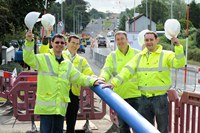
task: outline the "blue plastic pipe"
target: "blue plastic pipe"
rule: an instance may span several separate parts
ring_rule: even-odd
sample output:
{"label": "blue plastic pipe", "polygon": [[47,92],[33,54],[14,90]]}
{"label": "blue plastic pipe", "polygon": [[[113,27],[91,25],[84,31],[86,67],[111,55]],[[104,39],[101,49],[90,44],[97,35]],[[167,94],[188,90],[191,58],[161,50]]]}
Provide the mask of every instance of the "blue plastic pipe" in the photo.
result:
{"label": "blue plastic pipe", "polygon": [[121,118],[132,128],[133,128],[136,133],[160,133],[156,128],[141,115],[131,106],[124,100],[118,95],[109,88],[103,88],[100,86],[96,86],[91,89],[96,93],[96,94],[110,106],[120,117]]}

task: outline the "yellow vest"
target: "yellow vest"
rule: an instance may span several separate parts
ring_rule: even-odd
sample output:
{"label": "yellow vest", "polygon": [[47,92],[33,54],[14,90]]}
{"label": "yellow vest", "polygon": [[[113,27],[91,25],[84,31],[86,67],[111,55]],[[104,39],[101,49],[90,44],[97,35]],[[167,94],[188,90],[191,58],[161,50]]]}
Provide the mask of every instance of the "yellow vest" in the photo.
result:
{"label": "yellow vest", "polygon": [[96,79],[94,78],[89,77],[82,74],[77,70],[69,60],[65,60],[63,61],[59,64],[56,60],[56,58],[53,52],[51,52],[44,54],[34,54],[33,49],[34,44],[33,42],[29,42],[25,41],[25,47],[23,51],[23,58],[26,63],[31,67],[34,69],[38,70],[38,80],[36,98],[36,102],[34,112],[35,114],[44,115],[56,114],[60,115],[65,116],[68,103],[70,100],[69,95],[70,83],[74,83],[78,84],[82,86],[92,86]]}
{"label": "yellow vest", "polygon": [[175,47],[175,53],[171,51],[162,50],[162,46],[161,45],[157,45],[157,51],[148,53],[147,47],[140,53],[133,58],[124,68],[119,74],[118,77],[114,78],[111,82],[114,86],[118,86],[132,77],[136,75],[137,75],[138,79],[138,89],[141,90],[142,94],[148,97],[150,97],[164,94],[170,88],[172,83],[170,73],[170,68],[179,68],[184,66],[186,62],[182,45],[176,46]]}
{"label": "yellow vest", "polygon": [[[94,74],[86,59],[83,57],[77,54],[76,54],[73,60],[71,60],[72,63],[75,67],[80,72],[85,75],[92,75]],[[81,86],[77,84],[72,84],[71,86],[72,92],[74,95],[79,96],[80,96],[80,94]],[[68,54],[65,50],[63,53],[63,55],[65,55],[69,60],[69,55],[70,57],[69,52]]]}
{"label": "yellow vest", "polygon": [[[127,54],[125,55],[118,49],[115,51],[109,54],[106,59],[105,63],[102,69],[99,77],[105,78],[107,82],[108,81],[113,77],[117,75],[124,67],[139,51],[139,50],[134,49],[129,46],[129,48]],[[142,91],[138,90],[137,79],[136,75],[129,80],[126,81],[122,84],[114,88],[114,92],[115,92],[121,97],[124,99],[139,97],[141,96],[141,92]]]}
{"label": "yellow vest", "polygon": [[[74,66],[75,66],[77,70],[85,75],[92,75],[94,74],[86,59],[85,58],[80,56],[81,55],[76,54],[74,59],[75,60],[71,61]],[[76,84],[71,84],[72,93],[77,96],[81,96],[80,95],[81,86]],[[49,50],[49,45],[41,45],[39,49],[40,52],[43,53],[47,53],[52,50]],[[69,55],[70,57],[69,53],[65,50],[64,52],[63,50],[63,55],[64,59],[69,59],[70,61]]]}

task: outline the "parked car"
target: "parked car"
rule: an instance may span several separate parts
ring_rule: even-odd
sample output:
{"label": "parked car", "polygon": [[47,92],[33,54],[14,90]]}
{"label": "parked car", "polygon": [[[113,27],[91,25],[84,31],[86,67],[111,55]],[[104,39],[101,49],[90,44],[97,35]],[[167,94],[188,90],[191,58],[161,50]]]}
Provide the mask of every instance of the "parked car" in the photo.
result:
{"label": "parked car", "polygon": [[106,38],[104,37],[99,37],[98,40],[98,47],[102,46],[107,47],[107,45]]}

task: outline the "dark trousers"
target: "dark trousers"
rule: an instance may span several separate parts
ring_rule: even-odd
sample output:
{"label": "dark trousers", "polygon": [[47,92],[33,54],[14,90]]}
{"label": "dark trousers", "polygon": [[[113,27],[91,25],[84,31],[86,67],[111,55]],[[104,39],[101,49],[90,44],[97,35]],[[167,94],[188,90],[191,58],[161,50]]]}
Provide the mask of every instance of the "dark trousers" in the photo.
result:
{"label": "dark trousers", "polygon": [[69,94],[71,102],[68,104],[66,116],[66,117],[67,133],[75,133],[75,127],[77,116],[77,115],[79,108],[79,97],[73,94],[71,90],[70,91],[70,96]]}
{"label": "dark trousers", "polygon": [[156,119],[158,130],[162,133],[168,133],[168,115],[169,111],[168,107],[169,105],[168,101],[167,94],[165,94],[163,95],[155,96],[148,98],[144,96],[142,96],[140,102],[139,111],[143,117],[144,116],[152,125],[156,125],[155,124],[154,120]]}
{"label": "dark trousers", "polygon": [[60,115],[40,115],[40,133],[63,133],[63,129],[64,117]]}
{"label": "dark trousers", "polygon": [[[123,120],[118,116],[119,125],[120,133],[130,133],[130,126]],[[138,102],[139,98],[128,98],[130,99],[125,99],[125,101],[131,105],[135,110],[138,110],[139,105]]]}

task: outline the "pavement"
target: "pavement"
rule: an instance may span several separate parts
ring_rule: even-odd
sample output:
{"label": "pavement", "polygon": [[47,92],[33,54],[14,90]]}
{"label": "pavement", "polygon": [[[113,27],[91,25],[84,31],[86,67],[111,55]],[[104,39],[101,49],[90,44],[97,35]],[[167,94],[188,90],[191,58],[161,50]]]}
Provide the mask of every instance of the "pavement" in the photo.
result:
{"label": "pavement", "polygon": [[[14,117],[13,116],[13,112],[12,107],[10,104],[6,106],[1,106],[3,104],[0,104],[0,129],[0,133],[27,133],[32,132],[36,129],[33,127],[32,126],[31,121],[19,121]],[[109,114],[109,108],[107,105],[107,110],[106,108],[107,113],[102,119],[98,120],[89,120],[89,126],[92,132],[93,133],[105,133],[112,125]],[[96,75],[99,75],[100,71],[100,69],[96,64],[95,66],[95,61],[91,59],[89,46],[86,48],[86,52],[85,54],[81,54],[87,59],[89,63]],[[81,133],[81,131],[86,121],[84,120],[78,120],[76,124],[76,127],[77,133],[79,132]],[[37,131],[39,130],[39,123],[37,120],[35,123]],[[64,129],[66,129],[66,127],[64,124]],[[95,98],[97,97],[96,95]],[[112,133],[114,133],[113,131]]]}
{"label": "pavement", "polygon": [[[8,106],[2,107],[0,107],[0,133],[26,133],[33,132],[35,129],[36,128],[32,128],[31,121],[19,121],[14,117],[13,116],[12,112],[10,108],[11,107],[9,104]],[[110,120],[109,115],[105,115],[104,118],[103,118],[99,120],[89,120],[89,126],[92,132],[95,133],[103,133],[107,131],[112,125],[112,123]],[[83,131],[83,126],[85,125],[86,121],[87,120],[77,120],[76,127],[76,131],[78,132]],[[37,131],[39,130],[39,121],[36,121],[35,123]],[[64,123],[64,129],[66,129],[66,125]]]}

